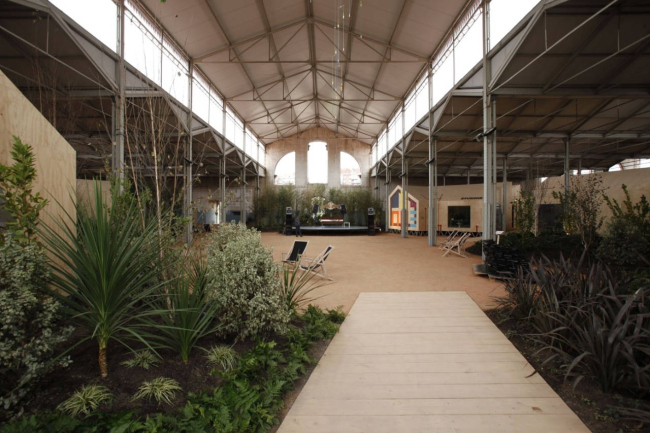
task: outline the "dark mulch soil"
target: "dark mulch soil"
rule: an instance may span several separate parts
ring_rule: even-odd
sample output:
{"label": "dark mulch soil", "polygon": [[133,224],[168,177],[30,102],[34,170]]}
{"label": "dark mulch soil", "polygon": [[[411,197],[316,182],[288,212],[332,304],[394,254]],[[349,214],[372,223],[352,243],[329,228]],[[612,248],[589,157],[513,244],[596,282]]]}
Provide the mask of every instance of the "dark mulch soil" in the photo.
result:
{"label": "dark mulch soil", "polygon": [[[101,408],[105,412],[115,413],[129,411],[133,411],[143,416],[159,413],[173,413],[185,405],[188,392],[196,393],[213,390],[221,384],[221,378],[217,375],[211,375],[212,367],[206,362],[203,351],[199,348],[194,348],[187,366],[174,351],[159,350],[162,360],[160,364],[147,370],[138,367],[128,368],[120,363],[132,358],[132,353],[122,345],[114,344],[108,351],[109,376],[105,379],[101,378],[98,363],[98,349],[95,341],[88,341],[81,344],[70,353],[72,364],[65,369],[59,370],[45,377],[40,386],[35,398],[26,404],[29,414],[47,409],[54,410],[59,404],[84,385],[99,384],[108,387],[115,397],[111,406]],[[158,377],[165,377],[175,379],[183,389],[182,393],[178,393],[173,405],[158,405],[154,402],[132,399],[142,382],[151,380]],[[283,419],[329,344],[329,340],[320,340],[313,345],[309,353],[316,361],[308,367],[307,373],[296,381],[293,389],[285,397],[285,407],[278,416]],[[209,348],[215,345],[232,344],[232,342],[213,336],[200,340],[201,347]],[[240,354],[252,348],[255,343],[247,341],[234,344],[233,348]],[[83,333],[78,331],[69,341],[73,344],[83,338]],[[283,344],[283,338],[274,338],[279,344]]]}
{"label": "dark mulch soil", "polygon": [[[540,349],[531,338],[525,335],[532,332],[527,328],[524,322],[513,319],[505,319],[500,311],[495,309],[486,312],[490,318],[517,348],[544,379],[589,428],[593,433],[644,432],[650,432],[650,425],[621,420],[620,414],[616,408],[624,406],[633,406],[640,401],[631,395],[602,393],[596,381],[591,378],[585,377],[574,389],[572,381],[565,381],[564,376],[552,362],[542,366],[545,357],[544,353],[536,354]],[[647,399],[644,403],[650,403]]]}

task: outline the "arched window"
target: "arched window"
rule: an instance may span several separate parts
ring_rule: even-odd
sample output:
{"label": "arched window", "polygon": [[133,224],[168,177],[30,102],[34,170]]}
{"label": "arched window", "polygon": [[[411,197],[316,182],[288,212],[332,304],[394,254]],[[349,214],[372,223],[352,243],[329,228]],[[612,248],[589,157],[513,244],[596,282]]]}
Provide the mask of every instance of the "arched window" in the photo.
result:
{"label": "arched window", "polygon": [[282,157],[278,162],[275,169],[274,182],[275,185],[295,185],[295,152],[291,152]]}
{"label": "arched window", "polygon": [[340,157],[340,182],[342,186],[357,186],[361,185],[361,171],[360,166],[356,159],[351,155],[345,152],[341,152]]}
{"label": "arched window", "polygon": [[326,142],[316,141],[309,143],[308,154],[308,183],[313,184],[328,184],[328,152]]}

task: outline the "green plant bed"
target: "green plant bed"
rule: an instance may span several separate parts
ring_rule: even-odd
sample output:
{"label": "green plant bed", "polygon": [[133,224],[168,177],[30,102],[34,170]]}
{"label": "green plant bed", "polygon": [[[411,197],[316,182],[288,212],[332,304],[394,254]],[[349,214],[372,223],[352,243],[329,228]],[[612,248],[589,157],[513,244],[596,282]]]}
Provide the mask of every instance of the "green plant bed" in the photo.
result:
{"label": "green plant bed", "polygon": [[[583,250],[578,236],[574,236],[559,232],[544,232],[535,237],[531,234],[524,236],[516,231],[500,236],[500,245],[514,249],[522,253],[527,259],[538,258],[542,255],[552,259],[559,259],[561,256],[579,258]],[[476,255],[482,255],[482,245],[480,241],[467,248],[466,252]]]}
{"label": "green plant bed", "polygon": [[[90,341],[77,347],[71,354],[73,362],[67,370],[46,377],[36,397],[29,404],[29,411],[20,418],[0,426],[0,432],[49,432],[161,432],[250,432],[267,431],[279,422],[280,411],[284,405],[284,397],[299,379],[313,368],[316,360],[313,356],[322,354],[328,342],[335,334],[343,317],[338,311],[324,311],[310,305],[305,312],[292,320],[289,332],[283,336],[275,336],[264,341],[231,343],[212,335],[202,339],[186,365],[177,354],[170,351],[159,351],[162,359],[159,365],[144,369],[120,364],[132,358],[133,354],[118,345],[110,351],[111,367],[110,376],[100,380],[95,359],[95,348]],[[105,386],[112,394],[112,401],[86,416],[74,418],[55,410],[66,398],[89,383]],[[171,404],[159,403],[153,400],[133,398],[142,384],[160,377],[168,378],[177,382],[181,390],[176,392]],[[236,367],[227,372],[220,371],[208,361],[201,348],[208,349],[217,345],[232,346],[237,353]],[[73,339],[81,339],[83,335],[74,335]],[[319,348],[318,353],[313,353],[314,347]]]}
{"label": "green plant bed", "polygon": [[588,427],[593,433],[628,432],[645,432],[650,428],[650,399],[627,392],[606,393],[601,390],[599,384],[594,378],[586,377],[574,387],[571,380],[565,380],[562,363],[553,361],[544,363],[548,353],[540,352],[541,347],[535,339],[536,331],[528,321],[514,318],[506,309],[501,308],[487,311],[488,316],[524,356],[531,365]]}

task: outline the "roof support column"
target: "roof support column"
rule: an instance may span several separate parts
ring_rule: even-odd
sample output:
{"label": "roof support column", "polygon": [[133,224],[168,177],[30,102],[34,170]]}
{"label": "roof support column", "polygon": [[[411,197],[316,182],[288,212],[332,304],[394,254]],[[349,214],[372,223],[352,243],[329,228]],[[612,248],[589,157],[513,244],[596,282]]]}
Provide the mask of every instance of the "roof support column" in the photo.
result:
{"label": "roof support column", "polygon": [[570,139],[566,137],[565,142],[565,149],[564,164],[565,198],[569,199],[568,198],[570,190],[570,172],[569,155]]}
{"label": "roof support column", "polygon": [[385,226],[387,232],[390,226],[390,222],[392,210],[390,206],[389,190],[391,179],[390,180],[391,175],[389,167],[388,155],[385,155],[384,158],[386,162],[385,165],[385,184],[384,182],[385,190],[385,209],[386,207]]}
{"label": "roof support column", "polygon": [[483,81],[483,154],[483,217],[482,238],[484,241],[489,240],[493,240],[495,235],[495,199],[494,195],[496,188],[494,184],[494,169],[496,157],[495,124],[495,117],[494,112],[496,107],[489,88],[489,84],[492,78],[490,61],[487,56],[489,49],[490,40],[489,17],[489,0],[483,0],[483,68],[484,72]]}
{"label": "roof support column", "polygon": [[429,201],[427,226],[428,246],[437,246],[437,211],[438,207],[437,192],[437,138],[432,137],[433,128],[432,103],[432,65],[430,61],[427,67],[428,95],[428,130],[429,152],[429,180],[428,197]]}
{"label": "roof support column", "polygon": [[112,159],[112,172],[119,185],[118,190],[121,195],[123,188],[122,181],[124,177],[124,157],[125,127],[125,109],[126,105],[125,96],[126,77],[125,60],[124,62],[125,9],[124,0],[119,0],[117,7],[117,39],[118,61],[116,67],[116,76],[118,91],[114,105],[114,110],[113,114],[114,118],[113,123],[114,127],[113,134]]}
{"label": "roof support column", "polygon": [[408,161],[406,157],[407,149],[405,137],[405,129],[404,114],[405,110],[404,103],[402,103],[401,111],[402,115],[401,117],[402,123],[401,127],[402,143],[401,145],[402,149],[402,171],[401,175],[402,179],[402,210],[401,233],[401,238],[408,238],[408,232],[409,205],[408,194]]}
{"label": "roof support column", "polygon": [[247,186],[246,177],[246,156],[244,156],[244,165],[241,172],[241,188],[240,211],[240,216],[241,214],[240,221],[241,223],[246,224],[246,214],[247,210],[246,195],[246,184]]}
{"label": "roof support column", "polygon": [[226,172],[226,156],[224,151],[224,153],[220,160],[220,175],[219,179],[220,187],[219,185],[220,197],[219,211],[220,215],[220,224],[226,223],[226,181],[227,177]]}
{"label": "roof support column", "polygon": [[183,215],[188,221],[185,233],[185,240],[188,245],[192,245],[193,235],[193,206],[192,199],[193,177],[193,136],[192,132],[193,128],[192,93],[192,87],[194,63],[190,60],[189,69],[188,91],[189,101],[188,99],[187,121],[188,135],[185,141],[184,156],[185,160],[184,169],[184,192]]}
{"label": "roof support column", "polygon": [[470,168],[469,166],[467,170],[466,181],[467,181],[467,185],[470,185]]}
{"label": "roof support column", "polygon": [[507,229],[508,203],[508,188],[507,179],[508,161],[507,156],[504,156],[503,161],[503,177],[502,181],[503,183],[502,188],[503,186],[502,197],[502,225],[501,230],[505,231]]}

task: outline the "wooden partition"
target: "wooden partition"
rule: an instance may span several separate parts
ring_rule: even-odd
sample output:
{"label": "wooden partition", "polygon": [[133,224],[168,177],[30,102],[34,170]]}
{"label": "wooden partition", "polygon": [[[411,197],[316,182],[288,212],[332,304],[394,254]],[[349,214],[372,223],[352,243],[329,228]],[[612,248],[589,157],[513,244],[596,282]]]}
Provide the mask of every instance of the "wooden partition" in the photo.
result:
{"label": "wooden partition", "polygon": [[13,164],[10,152],[13,144],[12,135],[19,136],[23,142],[31,145],[34,151],[36,161],[35,166],[37,174],[34,191],[48,199],[49,203],[41,213],[41,221],[55,228],[53,222],[66,212],[76,218],[74,207],[74,202],[76,195],[76,152],[70,145],[57,131],[23,95],[0,70],[0,163],[7,165]]}

